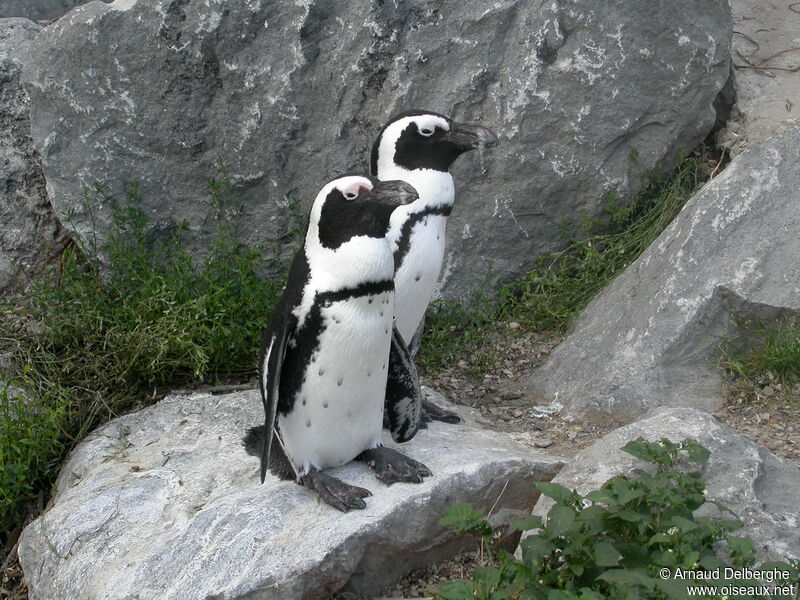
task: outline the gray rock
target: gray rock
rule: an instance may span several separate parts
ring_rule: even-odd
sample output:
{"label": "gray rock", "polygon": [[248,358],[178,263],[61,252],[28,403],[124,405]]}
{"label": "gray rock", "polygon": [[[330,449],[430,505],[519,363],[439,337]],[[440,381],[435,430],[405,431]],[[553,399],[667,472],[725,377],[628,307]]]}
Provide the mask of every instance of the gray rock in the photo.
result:
{"label": "gray rock", "polygon": [[466,501],[487,509],[532,509],[535,499],[532,482],[551,479],[564,463],[561,459],[518,447],[502,434],[478,429],[468,414],[468,422],[457,426],[434,424],[401,448],[404,452],[428,465],[435,475],[419,485],[399,484],[385,488],[361,462],[330,471],[344,480],[372,491],[365,510],[343,514],[319,502],[312,492],[292,482],[282,482],[270,475],[264,485],[259,483],[258,460],[246,454],[240,443],[246,428],[263,421],[259,392],[252,391],[220,396],[172,396],[151,407],[117,419],[96,431],[77,447],[61,471],[50,508],[22,532],[19,553],[32,600],[156,599],[257,598],[282,600],[328,598],[340,588],[355,594],[377,594],[407,571],[450,556],[474,544],[474,540],[457,537],[437,524],[449,506]]}
{"label": "gray rock", "polygon": [[[800,467],[795,463],[784,461],[721,424],[710,415],[700,410],[680,407],[664,407],[653,411],[646,418],[611,432],[581,452],[552,481],[583,494],[598,488],[609,479],[620,474],[630,474],[634,468],[642,468],[643,462],[619,449],[627,443],[640,437],[652,442],[665,438],[677,443],[688,437],[696,440],[712,453],[702,471],[702,477],[707,489],[707,499],[720,503],[734,512],[743,523],[743,528],[734,534],[739,537],[751,537],[755,543],[754,550],[760,561],[781,560],[800,557],[800,510],[796,501],[800,488]],[[541,497],[534,508],[533,515],[546,516],[553,504],[551,498]],[[703,506],[700,511],[707,512],[708,506]]]}
{"label": "gray rock", "polygon": [[[345,170],[365,170],[372,141],[387,118],[398,111],[422,106],[464,120],[482,121],[499,133],[500,145],[481,156],[473,152],[456,162],[459,201],[451,218],[442,287],[445,296],[466,299],[483,284],[512,278],[530,270],[539,254],[564,247],[559,224],[569,219],[577,228],[583,214],[597,215],[604,193],[617,188],[623,197],[639,185],[641,172],[656,164],[673,165],[678,151],[692,149],[707,134],[715,119],[713,100],[728,78],[732,18],[727,0],[599,3],[592,0],[506,0],[489,4],[454,1],[416,3],[298,0],[289,3],[164,0],[119,0],[113,4],[88,3],[45,29],[37,40],[26,82],[32,98],[33,132],[44,158],[45,172],[60,217],[74,211],[71,228],[86,245],[96,230],[102,242],[109,230],[109,204],[101,198],[84,207],[83,189],[98,181],[123,205],[127,182],[138,181],[142,208],[162,231],[186,220],[186,234],[197,254],[207,247],[218,218],[229,219],[235,238],[248,243],[273,241],[291,225],[281,206],[298,197],[308,206],[323,181]],[[229,179],[232,187],[214,201],[204,183],[212,177]]]}
{"label": "gray rock", "polygon": [[[0,18],[17,17],[25,18],[34,21],[55,19],[61,17],[73,8],[86,3],[90,0],[0,0]],[[114,0],[102,0],[105,2],[111,2]]]}
{"label": "gray rock", "polygon": [[657,240],[583,311],[572,332],[553,352],[547,362],[530,378],[530,395],[562,404],[566,417],[629,422],[651,407],[662,405],[690,405],[711,411],[721,405],[722,372],[718,367],[720,343],[729,337],[734,348],[741,330],[731,319],[767,322],[800,314],[800,140],[800,128],[795,128],[739,155],[721,174],[699,191]]}
{"label": "gray rock", "polygon": [[60,242],[62,234],[47,197],[40,157],[31,138],[28,111],[29,98],[21,83],[21,72],[31,43],[42,28],[26,19],[0,19],[0,293],[8,292],[24,281]]}

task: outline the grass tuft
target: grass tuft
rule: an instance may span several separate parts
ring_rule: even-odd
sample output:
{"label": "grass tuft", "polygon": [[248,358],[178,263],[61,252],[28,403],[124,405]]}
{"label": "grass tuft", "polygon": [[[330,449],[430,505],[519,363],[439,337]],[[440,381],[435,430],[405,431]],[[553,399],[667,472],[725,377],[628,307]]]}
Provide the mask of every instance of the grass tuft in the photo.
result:
{"label": "grass tuft", "polygon": [[800,379],[800,318],[787,321],[775,322],[767,326],[760,324],[744,324],[749,339],[760,339],[760,343],[748,344],[748,350],[734,353],[727,352],[723,349],[723,365],[739,376],[751,382],[760,379],[773,379],[785,384],[793,384]]}

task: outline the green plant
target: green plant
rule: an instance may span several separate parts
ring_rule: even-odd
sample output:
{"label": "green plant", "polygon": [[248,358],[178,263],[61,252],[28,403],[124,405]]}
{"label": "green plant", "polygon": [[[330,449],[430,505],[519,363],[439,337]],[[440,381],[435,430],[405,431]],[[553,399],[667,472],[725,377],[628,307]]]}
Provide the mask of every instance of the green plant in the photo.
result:
{"label": "green plant", "polygon": [[[563,331],[577,314],[607,285],[645,250],[674,218],[701,183],[700,168],[696,158],[690,157],[682,160],[669,177],[647,176],[645,186],[628,205],[620,204],[613,193],[603,199],[603,215],[595,220],[585,219],[580,229],[589,237],[571,241],[563,251],[540,258],[530,272],[518,280],[503,286],[491,297],[479,292],[469,309],[450,301],[436,301],[428,311],[424,340],[417,362],[424,370],[436,370],[460,357],[483,355],[478,365],[488,366],[492,361],[491,353],[485,354],[498,323],[515,321],[520,324],[519,331]],[[561,223],[562,232],[566,233],[570,227]]]}
{"label": "green plant", "polygon": [[24,506],[34,498],[41,484],[55,464],[59,462],[62,455],[58,442],[58,434],[63,422],[66,406],[57,404],[53,406],[26,400],[22,392],[12,387],[10,378],[0,373],[0,531],[7,532],[19,524],[24,516]]}
{"label": "green plant", "polygon": [[[42,273],[25,296],[3,300],[0,309],[5,326],[0,334],[0,351],[5,354],[8,375],[27,392],[28,401],[4,394],[0,425],[0,476],[4,478],[0,522],[4,535],[19,518],[30,494],[55,476],[60,459],[95,426],[131,408],[154,401],[164,389],[189,383],[251,376],[255,371],[255,360],[262,330],[280,294],[283,279],[268,280],[257,274],[265,266],[278,270],[278,258],[234,242],[225,221],[218,224],[217,237],[201,261],[194,260],[181,240],[182,226],[165,232],[154,229],[141,208],[136,186],[131,186],[126,207],[121,207],[97,185],[92,192],[111,207],[113,226],[109,239],[98,248],[103,264],[73,245],[64,253],[58,273]],[[218,197],[223,186],[209,187],[213,197]]]}
{"label": "green plant", "polygon": [[767,326],[761,324],[745,323],[738,326],[746,331],[747,339],[756,339],[761,341],[748,345],[748,351],[729,352],[722,348],[724,366],[740,376],[751,381],[760,377],[772,377],[784,383],[793,383],[800,378],[800,320],[793,319],[786,321],[775,322]]}
{"label": "green plant", "polygon": [[[651,444],[640,438],[627,444],[622,450],[651,464],[652,468],[634,470],[634,477],[618,476],[611,479],[600,488],[583,496],[555,483],[538,483],[540,492],[555,501],[546,519],[531,517],[512,524],[518,531],[533,530],[521,543],[522,561],[502,551],[493,556],[493,566],[476,568],[471,581],[445,583],[435,597],[443,600],[534,600],[657,599],[722,598],[724,586],[752,586],[757,593],[730,596],[746,598],[765,597],[755,586],[761,585],[746,572],[736,573],[734,578],[725,576],[724,566],[743,570],[755,564],[751,540],[730,535],[741,526],[733,519],[695,516],[695,511],[707,502],[700,473],[686,468],[701,465],[709,456],[708,451],[691,439],[676,444],[665,439]],[[452,507],[441,523],[464,533],[477,533],[489,547],[495,534],[479,512],[466,505]],[[796,586],[800,578],[798,564],[770,563],[760,569],[778,569],[790,579],[778,583]],[[727,547],[727,557],[721,559],[716,550]],[[713,502],[723,512],[731,512]]]}

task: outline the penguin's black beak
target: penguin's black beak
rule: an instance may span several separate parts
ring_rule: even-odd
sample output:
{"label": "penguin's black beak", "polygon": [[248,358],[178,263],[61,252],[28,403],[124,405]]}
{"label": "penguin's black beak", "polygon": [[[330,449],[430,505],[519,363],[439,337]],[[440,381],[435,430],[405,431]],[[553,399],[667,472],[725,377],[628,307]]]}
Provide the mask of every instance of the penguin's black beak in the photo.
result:
{"label": "penguin's black beak", "polygon": [[415,188],[406,182],[398,180],[392,180],[390,181],[380,181],[373,187],[372,196],[375,201],[388,206],[395,206],[408,204],[418,199],[418,194]]}
{"label": "penguin's black beak", "polygon": [[452,122],[451,127],[449,131],[444,138],[452,143],[462,152],[479,148],[487,148],[496,145],[497,141],[497,136],[487,128],[478,124],[460,123]]}

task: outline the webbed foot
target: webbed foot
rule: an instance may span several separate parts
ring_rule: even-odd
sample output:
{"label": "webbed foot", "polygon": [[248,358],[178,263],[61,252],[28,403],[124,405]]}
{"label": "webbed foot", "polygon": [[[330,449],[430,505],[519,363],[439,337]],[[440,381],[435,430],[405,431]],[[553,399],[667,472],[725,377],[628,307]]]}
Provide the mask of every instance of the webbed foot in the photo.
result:
{"label": "webbed foot", "polygon": [[422,483],[423,477],[432,476],[431,472],[425,465],[402,454],[392,449],[384,447],[379,447],[366,450],[359,455],[358,459],[364,461],[375,471],[376,477],[387,485],[391,485],[397,482]]}
{"label": "webbed foot", "polygon": [[316,491],[320,498],[329,505],[343,512],[347,512],[351,509],[362,509],[366,507],[363,498],[373,495],[369,490],[347,484],[321,471],[313,470],[299,479],[301,484]]}

